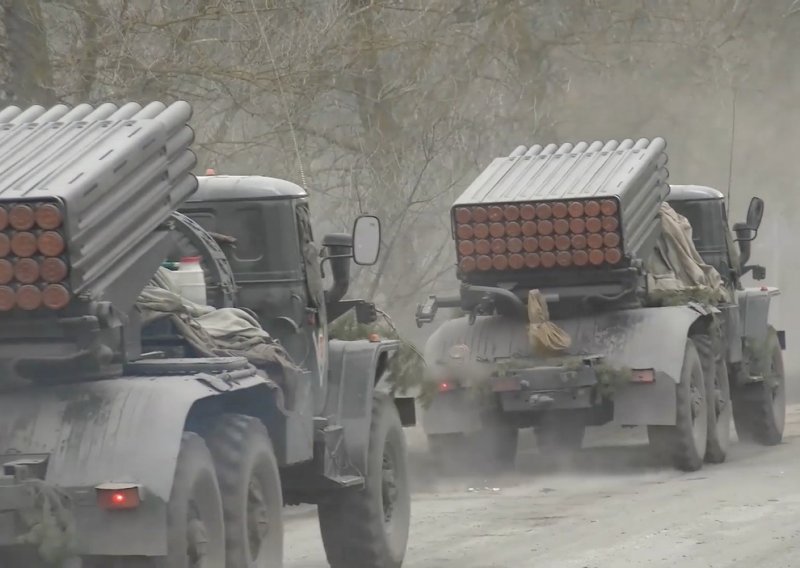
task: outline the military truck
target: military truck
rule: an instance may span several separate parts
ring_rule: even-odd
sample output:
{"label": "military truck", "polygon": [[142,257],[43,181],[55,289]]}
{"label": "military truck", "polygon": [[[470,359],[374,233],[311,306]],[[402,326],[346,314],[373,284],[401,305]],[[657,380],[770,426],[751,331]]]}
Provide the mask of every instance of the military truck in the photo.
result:
{"label": "military truck", "polygon": [[[395,341],[332,341],[326,332],[330,321],[352,310],[367,323],[375,318],[375,305],[346,297],[351,262],[372,265],[379,255],[380,223],[374,216],[359,216],[351,234],[326,234],[320,252],[315,248],[306,190],[288,181],[259,176],[193,176],[191,107],[186,103],[155,104],[10,108],[0,111],[0,336],[0,564],[5,568],[58,565],[91,568],[277,567],[283,564],[283,505],[316,504],[325,548],[331,567],[398,568],[403,562],[409,526],[410,504],[403,425],[415,423],[413,400],[389,395]],[[208,306],[185,300],[170,269],[172,262],[196,262],[202,267]],[[329,270],[333,285],[324,289],[324,270]]]}
{"label": "military truck", "polygon": [[681,470],[695,471],[705,463],[725,461],[733,418],[739,439],[771,445],[781,442],[785,419],[784,334],[768,324],[769,306],[779,291],[771,286],[744,287],[743,276],[764,280],[765,268],[747,263],[763,215],[764,201],[754,196],[744,222],[734,224],[731,238],[724,195],[711,187],[667,185],[665,141],[648,139],[525,147],[494,161],[460,196],[451,209],[461,291],[456,297],[431,297],[417,308],[417,324],[432,322],[439,308],[454,308],[458,313],[439,327],[428,339],[424,353],[430,369],[421,419],[431,447],[438,457],[466,452],[478,460],[509,466],[515,461],[519,429],[533,427],[541,454],[548,456],[580,448],[587,425],[646,426],[651,447]]}

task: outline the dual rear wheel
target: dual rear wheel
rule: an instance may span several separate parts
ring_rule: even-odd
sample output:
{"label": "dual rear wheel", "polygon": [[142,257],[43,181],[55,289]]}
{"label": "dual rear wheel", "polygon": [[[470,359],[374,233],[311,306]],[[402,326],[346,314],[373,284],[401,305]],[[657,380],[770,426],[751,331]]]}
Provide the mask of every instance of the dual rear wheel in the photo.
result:
{"label": "dual rear wheel", "polygon": [[149,564],[154,568],[281,568],[283,552],[282,497],[277,461],[266,429],[258,419],[240,415],[222,415],[206,440],[194,433],[186,432],[183,436],[168,509],[168,555]]}
{"label": "dual rear wheel", "polygon": [[[114,568],[281,568],[283,555],[282,489],[278,465],[268,432],[260,420],[247,416],[232,414],[220,416],[205,440],[191,431],[183,434],[168,511],[168,554],[165,558],[119,560]],[[335,492],[319,504],[319,519],[324,545],[331,568],[400,568],[404,559],[410,523],[410,489],[408,479],[405,439],[400,419],[392,398],[377,394],[374,399],[368,450],[368,470],[363,488]]]}
{"label": "dual rear wheel", "polygon": [[739,439],[767,445],[775,445],[781,442],[785,421],[785,380],[781,350],[776,332],[770,327],[764,353],[760,361],[752,362],[752,371],[761,376],[760,381],[740,386],[732,392],[728,372],[728,366],[722,355],[722,346],[714,345],[714,339],[707,335],[697,335],[687,340],[680,381],[676,386],[676,424],[672,426],[649,426],[648,431],[651,447],[661,456],[670,460],[676,468],[686,471],[695,471],[701,468],[704,462],[719,463],[725,461],[730,443],[731,423],[733,418]]}

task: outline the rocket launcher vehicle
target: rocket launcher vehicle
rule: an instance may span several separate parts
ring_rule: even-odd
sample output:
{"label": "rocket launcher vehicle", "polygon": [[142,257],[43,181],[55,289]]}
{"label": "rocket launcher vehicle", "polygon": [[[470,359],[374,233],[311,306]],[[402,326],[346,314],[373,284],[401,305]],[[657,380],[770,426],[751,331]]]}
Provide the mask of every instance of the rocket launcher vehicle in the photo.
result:
{"label": "rocket launcher vehicle", "polygon": [[126,353],[136,356],[138,333],[133,333],[136,299],[175,242],[167,224],[171,215],[197,188],[197,179],[190,173],[197,160],[190,149],[194,134],[188,124],[193,109],[186,101],[166,105],[156,101],[144,106],[132,102],[119,107],[112,104],[44,107],[36,106],[25,109],[10,107],[0,110],[0,379],[11,375],[55,381],[65,377],[119,372]]}
{"label": "rocket launcher vehicle", "polygon": [[514,281],[529,287],[580,284],[637,266],[650,254],[660,234],[659,209],[668,194],[665,140],[645,139],[541,146],[519,147],[508,156],[495,159],[472,183],[455,202],[451,210],[452,227],[457,250],[458,276],[464,283],[489,285]]}

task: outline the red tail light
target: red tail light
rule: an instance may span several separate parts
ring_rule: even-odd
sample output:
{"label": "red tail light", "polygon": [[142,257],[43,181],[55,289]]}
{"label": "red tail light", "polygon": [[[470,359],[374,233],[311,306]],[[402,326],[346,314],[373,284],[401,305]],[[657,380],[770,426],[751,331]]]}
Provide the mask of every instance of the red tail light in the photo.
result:
{"label": "red tail light", "polygon": [[101,486],[96,489],[97,503],[100,508],[108,510],[130,510],[138,508],[141,504],[142,500],[138,486],[134,486],[114,488],[105,488]]}

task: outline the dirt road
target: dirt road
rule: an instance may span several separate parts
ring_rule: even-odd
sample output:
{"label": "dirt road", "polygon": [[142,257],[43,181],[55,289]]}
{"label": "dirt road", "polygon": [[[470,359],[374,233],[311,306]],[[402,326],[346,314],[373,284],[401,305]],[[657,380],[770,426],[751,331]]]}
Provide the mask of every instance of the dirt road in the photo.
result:
{"label": "dirt road", "polygon": [[[767,568],[800,567],[800,406],[791,407],[784,444],[771,448],[734,444],[727,464],[707,467],[695,474],[682,474],[651,463],[640,432],[596,432],[589,441],[592,446],[558,469],[538,466],[535,451],[524,448],[516,474],[494,479],[467,478],[443,481],[433,476],[416,436],[412,435],[416,491],[406,568],[624,568],[641,567],[722,568]],[[286,568],[325,568],[325,563],[314,512],[293,512],[287,520]]]}

